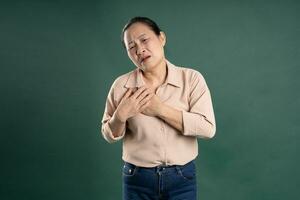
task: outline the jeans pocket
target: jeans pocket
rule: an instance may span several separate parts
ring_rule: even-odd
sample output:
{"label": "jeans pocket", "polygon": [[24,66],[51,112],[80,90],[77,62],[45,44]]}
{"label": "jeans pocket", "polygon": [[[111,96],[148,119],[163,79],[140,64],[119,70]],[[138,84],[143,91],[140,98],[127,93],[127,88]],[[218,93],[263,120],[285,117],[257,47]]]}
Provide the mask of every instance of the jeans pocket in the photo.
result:
{"label": "jeans pocket", "polygon": [[134,176],[135,175],[138,168],[138,167],[130,163],[125,162],[123,166],[122,172],[123,176],[130,177]]}
{"label": "jeans pocket", "polygon": [[180,166],[178,167],[178,171],[180,176],[187,180],[193,180],[196,176],[196,171],[195,164],[193,161],[187,164],[188,165]]}

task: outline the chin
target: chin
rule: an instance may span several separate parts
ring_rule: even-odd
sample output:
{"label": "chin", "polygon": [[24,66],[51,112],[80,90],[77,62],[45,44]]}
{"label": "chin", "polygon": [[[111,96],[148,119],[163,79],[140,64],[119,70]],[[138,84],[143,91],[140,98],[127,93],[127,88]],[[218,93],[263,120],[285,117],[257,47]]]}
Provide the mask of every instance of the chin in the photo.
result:
{"label": "chin", "polygon": [[137,67],[143,71],[146,71],[147,69],[147,67],[145,66],[139,66]]}
{"label": "chin", "polygon": [[144,65],[141,65],[139,68],[144,71],[148,71],[154,68],[156,66],[153,65],[148,64]]}

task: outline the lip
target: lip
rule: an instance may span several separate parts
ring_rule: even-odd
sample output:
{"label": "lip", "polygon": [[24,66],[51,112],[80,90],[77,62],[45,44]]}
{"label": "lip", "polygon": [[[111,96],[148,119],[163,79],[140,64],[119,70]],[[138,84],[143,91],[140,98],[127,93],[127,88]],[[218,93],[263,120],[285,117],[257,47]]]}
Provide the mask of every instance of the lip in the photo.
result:
{"label": "lip", "polygon": [[147,56],[141,59],[141,63],[142,63],[147,60],[147,59],[151,57],[152,56]]}

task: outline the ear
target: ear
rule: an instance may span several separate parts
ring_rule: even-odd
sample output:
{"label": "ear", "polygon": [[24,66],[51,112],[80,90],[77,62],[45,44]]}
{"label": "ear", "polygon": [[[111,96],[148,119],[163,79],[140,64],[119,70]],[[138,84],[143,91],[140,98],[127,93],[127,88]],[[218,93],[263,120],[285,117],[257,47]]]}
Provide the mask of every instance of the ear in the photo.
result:
{"label": "ear", "polygon": [[161,30],[159,37],[160,40],[163,46],[164,47],[166,43],[166,34],[162,31]]}

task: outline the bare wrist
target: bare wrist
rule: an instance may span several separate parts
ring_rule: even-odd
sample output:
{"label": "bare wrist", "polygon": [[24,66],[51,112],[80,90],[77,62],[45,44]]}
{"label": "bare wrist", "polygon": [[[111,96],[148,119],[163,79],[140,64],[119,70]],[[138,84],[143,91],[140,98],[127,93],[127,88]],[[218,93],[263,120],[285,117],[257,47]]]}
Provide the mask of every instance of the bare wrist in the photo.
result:
{"label": "bare wrist", "polygon": [[115,115],[116,119],[122,123],[125,123],[127,119],[122,116],[123,115],[119,113],[121,112],[117,109],[115,113]]}
{"label": "bare wrist", "polygon": [[157,112],[157,116],[160,118],[163,118],[164,114],[164,113],[166,106],[165,104],[161,103],[161,106],[160,104],[159,108]]}

